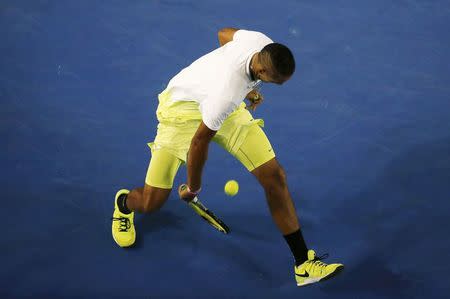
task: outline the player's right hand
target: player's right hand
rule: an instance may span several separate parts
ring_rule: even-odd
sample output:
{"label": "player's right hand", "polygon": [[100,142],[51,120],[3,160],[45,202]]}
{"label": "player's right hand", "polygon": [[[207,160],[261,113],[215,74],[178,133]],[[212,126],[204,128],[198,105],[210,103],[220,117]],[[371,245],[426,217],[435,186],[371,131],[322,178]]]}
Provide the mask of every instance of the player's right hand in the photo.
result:
{"label": "player's right hand", "polygon": [[196,193],[190,192],[187,184],[181,184],[178,189],[178,193],[180,198],[181,199],[188,202],[192,201],[197,195]]}

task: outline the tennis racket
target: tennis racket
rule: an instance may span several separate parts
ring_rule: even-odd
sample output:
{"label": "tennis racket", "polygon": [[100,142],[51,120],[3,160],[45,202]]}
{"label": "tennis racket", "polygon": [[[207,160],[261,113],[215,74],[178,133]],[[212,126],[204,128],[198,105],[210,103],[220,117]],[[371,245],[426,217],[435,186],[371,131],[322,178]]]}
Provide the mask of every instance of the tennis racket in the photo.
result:
{"label": "tennis racket", "polygon": [[221,220],[211,211],[204,206],[199,200],[197,196],[191,201],[187,204],[200,216],[207,222],[216,229],[221,232],[225,234],[229,234],[230,230],[226,224]]}

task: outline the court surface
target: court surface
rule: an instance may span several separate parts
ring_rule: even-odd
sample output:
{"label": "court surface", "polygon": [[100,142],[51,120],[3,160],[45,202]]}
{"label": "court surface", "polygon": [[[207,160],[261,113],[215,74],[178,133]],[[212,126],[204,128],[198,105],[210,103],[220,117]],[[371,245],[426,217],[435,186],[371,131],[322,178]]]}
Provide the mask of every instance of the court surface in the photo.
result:
{"label": "court surface", "polygon": [[[0,129],[3,145],[0,151],[3,231],[1,238],[0,298],[20,297],[151,298],[445,298],[448,293],[450,169],[450,1],[216,1],[44,1],[30,1],[2,1],[0,5]],[[265,129],[283,166],[308,244],[320,254],[330,253],[326,262],[343,262],[347,269],[333,280],[305,288],[296,288],[292,260],[287,246],[271,220],[263,192],[251,174],[221,148],[212,144],[203,177],[202,201],[229,225],[233,233],[224,236],[211,228],[178,199],[174,191],[165,207],[156,214],[135,217],[138,241],[134,249],[118,249],[111,236],[111,218],[116,189],[142,186],[150,155],[147,144],[155,136],[157,97],[172,76],[195,59],[218,46],[217,30],[228,26],[261,31],[291,48],[297,60],[297,72],[284,86],[266,85],[261,89],[266,99],[253,116],[265,119]],[[222,187],[229,178],[239,181],[241,190],[235,198],[226,198]],[[175,187],[186,180],[186,169],[182,167],[176,179]]]}

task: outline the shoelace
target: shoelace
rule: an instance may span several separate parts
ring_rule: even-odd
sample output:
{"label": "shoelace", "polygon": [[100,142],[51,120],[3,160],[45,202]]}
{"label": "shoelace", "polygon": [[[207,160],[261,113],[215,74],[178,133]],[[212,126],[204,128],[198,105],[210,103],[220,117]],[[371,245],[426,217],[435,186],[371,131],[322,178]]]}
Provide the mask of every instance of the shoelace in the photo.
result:
{"label": "shoelace", "polygon": [[320,260],[323,260],[327,258],[329,256],[328,253],[326,253],[318,257],[317,255],[313,260],[309,261],[307,261],[311,264],[311,268],[318,267],[322,273],[323,268],[327,266],[328,265],[324,263]]}
{"label": "shoelace", "polygon": [[125,232],[131,227],[130,220],[128,218],[122,217],[117,217],[119,218],[113,217],[112,220],[115,221],[120,221],[119,226],[119,231],[121,232]]}

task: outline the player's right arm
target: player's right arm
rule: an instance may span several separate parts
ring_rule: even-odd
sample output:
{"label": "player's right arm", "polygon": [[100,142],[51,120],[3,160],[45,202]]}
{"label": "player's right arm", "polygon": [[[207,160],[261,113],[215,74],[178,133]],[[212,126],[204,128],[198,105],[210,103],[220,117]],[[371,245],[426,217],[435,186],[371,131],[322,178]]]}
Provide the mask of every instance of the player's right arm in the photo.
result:
{"label": "player's right arm", "polygon": [[224,28],[219,31],[218,33],[218,37],[220,45],[221,46],[225,45],[227,43],[232,40],[233,40],[234,33],[240,29],[235,28],[227,27],[229,28]]}
{"label": "player's right arm", "polygon": [[[190,146],[187,159],[187,171],[188,175],[187,180],[187,185],[191,191],[195,191],[200,190],[203,167],[207,159],[208,154],[209,144],[212,139],[217,131],[212,130],[205,125],[203,120],[193,137]],[[188,201],[192,200],[194,196],[191,192],[184,190],[179,190],[180,197]]]}

